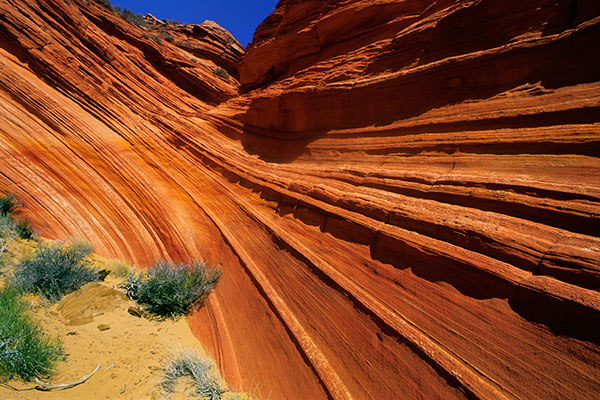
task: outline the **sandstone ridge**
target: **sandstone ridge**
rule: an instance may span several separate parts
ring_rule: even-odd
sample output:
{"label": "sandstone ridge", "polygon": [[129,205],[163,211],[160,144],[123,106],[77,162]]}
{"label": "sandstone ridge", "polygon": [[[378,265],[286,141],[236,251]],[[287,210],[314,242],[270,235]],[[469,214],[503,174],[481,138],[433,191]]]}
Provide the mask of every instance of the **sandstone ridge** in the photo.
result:
{"label": "sandstone ridge", "polygon": [[[136,27],[94,1],[12,0],[0,4],[0,188],[15,192],[24,200],[36,228],[48,238],[82,237],[91,241],[100,253],[144,266],[160,256],[184,261],[198,256],[223,265],[223,281],[204,307],[188,319],[196,335],[215,356],[227,382],[260,398],[369,398],[592,399],[600,394],[600,220],[600,60],[592,50],[600,38],[600,5],[593,1],[448,1],[282,0],[259,27],[245,52],[230,34],[210,21],[196,26],[162,22],[149,16],[150,26]],[[229,78],[214,74],[217,67],[228,70]]]}

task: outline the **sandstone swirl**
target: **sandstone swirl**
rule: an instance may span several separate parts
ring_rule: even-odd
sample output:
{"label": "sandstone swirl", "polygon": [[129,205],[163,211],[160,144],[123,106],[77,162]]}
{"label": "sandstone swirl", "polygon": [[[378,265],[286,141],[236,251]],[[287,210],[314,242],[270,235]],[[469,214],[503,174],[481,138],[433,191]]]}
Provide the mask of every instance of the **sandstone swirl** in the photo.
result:
{"label": "sandstone swirl", "polygon": [[[225,277],[206,307],[189,318],[196,335],[215,355],[228,382],[261,398],[371,398],[592,399],[600,394],[600,122],[600,58],[594,50],[600,40],[600,3],[590,0],[422,1],[283,0],[258,29],[245,54],[228,33],[212,23],[167,28],[174,41],[153,42],[146,33],[91,0],[4,0],[0,5],[0,187],[23,197],[37,230],[49,237],[81,236],[93,242],[99,252],[144,266],[160,256],[183,260],[200,257],[222,263]],[[229,79],[211,72],[219,67],[229,70]]]}

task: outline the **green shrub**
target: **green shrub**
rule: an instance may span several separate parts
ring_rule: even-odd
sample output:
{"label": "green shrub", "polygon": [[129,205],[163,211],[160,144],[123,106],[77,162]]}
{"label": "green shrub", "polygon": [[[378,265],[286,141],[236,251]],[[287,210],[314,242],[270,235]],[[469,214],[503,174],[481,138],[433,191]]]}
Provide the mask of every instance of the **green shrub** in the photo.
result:
{"label": "green shrub", "polygon": [[55,302],[61,299],[64,295],[76,290],[86,283],[99,280],[100,276],[98,271],[90,266],[91,262],[88,256],[92,247],[86,248],[68,245],[40,244],[35,252],[15,266],[15,272],[11,279],[11,285],[21,291],[39,294],[51,302]]}
{"label": "green shrub", "polygon": [[34,239],[34,233],[30,223],[29,220],[25,219],[19,219],[21,220],[16,220],[16,226],[15,230],[18,236],[22,239],[27,239],[31,240]]}
{"label": "green shrub", "polygon": [[228,73],[225,69],[219,67],[212,70],[212,72],[216,75],[224,78],[227,79],[229,78],[229,74]]}
{"label": "green shrub", "polygon": [[147,25],[147,21],[144,19],[144,15],[140,14],[137,14],[130,10],[126,8],[125,8],[121,10],[120,7],[117,6],[113,8],[115,12],[119,13],[122,18],[127,21],[138,26],[142,26]]}
{"label": "green shrub", "polygon": [[85,240],[77,237],[72,237],[69,242],[67,246],[69,250],[78,257],[83,259],[92,253],[93,253],[94,249],[93,245]]}
{"label": "green shrub", "polygon": [[16,236],[16,224],[14,220],[9,216],[6,216],[0,215],[0,236],[3,237],[9,236],[15,234]]}
{"label": "green shrub", "polygon": [[14,214],[19,205],[18,201],[16,199],[15,195],[11,193],[0,197],[0,216],[8,216]]}
{"label": "green shrub", "polygon": [[130,275],[135,271],[134,267],[120,260],[110,260],[105,263],[106,268],[111,271],[111,274],[121,278],[126,278]]}
{"label": "green shrub", "polygon": [[15,233],[22,239],[33,239],[33,230],[28,220],[15,217],[17,209],[23,205],[13,194],[9,194],[0,197],[0,236],[12,235],[10,234]]}
{"label": "green shrub", "polygon": [[28,313],[28,304],[19,297],[15,290],[3,288],[0,292],[0,377],[7,379],[18,377],[26,381],[50,373],[56,362],[63,356],[59,340],[52,340],[45,336],[40,328]]}
{"label": "green shrub", "polygon": [[162,42],[161,38],[157,35],[153,35],[144,33],[142,36],[147,39],[150,39],[154,41],[158,44],[159,44]]}
{"label": "green shrub", "polygon": [[180,24],[179,21],[173,19],[169,19],[163,18],[161,20],[164,24],[171,25],[178,25]]}
{"label": "green shrub", "polygon": [[140,14],[137,14],[130,10],[126,8],[121,9],[119,5],[112,6],[109,0],[95,0],[96,2],[113,11],[120,15],[123,19],[131,23],[136,25],[141,26],[147,25],[147,23],[144,19],[144,15]]}
{"label": "green shrub", "polygon": [[3,270],[10,258],[7,252],[7,248],[12,241],[18,237],[18,235],[15,230],[16,224],[10,217],[6,216],[0,216],[0,275],[4,274],[2,270]]}
{"label": "green shrub", "polygon": [[111,4],[109,0],[94,0],[98,3],[109,9],[113,8],[112,7]]}
{"label": "green shrub", "polygon": [[206,397],[212,400],[222,399],[222,394],[228,390],[222,387],[220,383],[221,379],[217,371],[214,361],[210,358],[199,353],[193,350],[181,350],[178,354],[174,355],[165,368],[164,367],[163,378],[160,383],[161,388],[168,393],[173,393],[178,380],[183,377],[188,377],[192,379],[196,390],[189,395],[193,396],[201,396]]}
{"label": "green shrub", "polygon": [[126,281],[122,283],[121,287],[125,288],[128,296],[132,299],[145,306],[150,313],[162,317],[174,317],[187,314],[194,306],[202,303],[216,284],[221,274],[220,269],[208,269],[205,263],[194,261],[189,265],[159,260],[146,271],[130,274]]}

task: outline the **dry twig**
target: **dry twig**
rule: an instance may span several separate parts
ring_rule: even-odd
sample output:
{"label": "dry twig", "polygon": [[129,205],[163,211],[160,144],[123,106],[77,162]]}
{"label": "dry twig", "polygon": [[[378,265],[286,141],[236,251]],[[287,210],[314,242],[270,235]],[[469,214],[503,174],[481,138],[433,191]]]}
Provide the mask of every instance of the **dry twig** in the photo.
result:
{"label": "dry twig", "polygon": [[65,390],[81,384],[85,382],[100,369],[100,362],[97,366],[90,374],[83,377],[75,381],[70,383],[60,384],[52,384],[40,381],[36,377],[33,381],[38,385],[34,388],[41,391],[52,391]]}

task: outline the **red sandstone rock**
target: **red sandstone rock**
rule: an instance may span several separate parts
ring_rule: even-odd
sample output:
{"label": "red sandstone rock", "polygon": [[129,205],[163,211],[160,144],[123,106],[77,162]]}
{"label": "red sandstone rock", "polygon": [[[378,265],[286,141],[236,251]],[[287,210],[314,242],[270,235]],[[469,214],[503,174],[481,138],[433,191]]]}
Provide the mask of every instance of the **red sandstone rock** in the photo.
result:
{"label": "red sandstone rock", "polygon": [[[254,391],[259,398],[498,398],[591,399],[600,394],[600,230],[600,112],[600,60],[592,50],[600,37],[600,6],[594,1],[316,1],[282,1],[258,29],[239,65],[239,79],[246,93],[238,96],[236,80],[225,81],[211,72],[220,66],[233,74],[242,48],[216,25],[155,25],[145,32],[91,1],[16,0],[0,4],[0,187],[16,192],[27,204],[34,224],[44,235],[57,238],[76,236],[90,239],[101,253],[145,265],[160,256],[183,260],[199,257],[223,264],[224,278],[206,306],[189,319],[194,332],[216,357],[226,378],[236,388]],[[148,31],[175,37],[159,44],[143,35]]]}
{"label": "red sandstone rock", "polygon": [[160,40],[165,40],[193,55],[202,59],[208,59],[214,62],[218,66],[225,69],[231,75],[237,79],[239,76],[237,64],[244,50],[240,43],[226,30],[213,21],[206,20],[201,24],[178,24],[168,23],[158,20],[154,16],[147,17],[147,19],[150,24],[146,29],[156,34]]}

